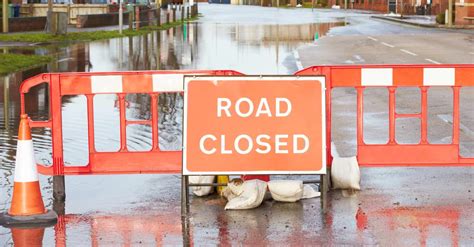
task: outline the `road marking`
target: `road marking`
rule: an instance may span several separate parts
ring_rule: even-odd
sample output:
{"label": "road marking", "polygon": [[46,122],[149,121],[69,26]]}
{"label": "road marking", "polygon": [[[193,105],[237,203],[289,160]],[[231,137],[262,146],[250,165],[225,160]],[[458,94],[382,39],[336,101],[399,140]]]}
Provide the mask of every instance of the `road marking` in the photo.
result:
{"label": "road marking", "polygon": [[470,52],[471,55],[474,55],[474,52]]}
{"label": "road marking", "polygon": [[441,63],[431,59],[426,58],[425,60],[434,64],[441,64]]}
{"label": "road marking", "polygon": [[400,49],[400,51],[401,51],[408,54],[413,56],[417,56],[418,55],[414,53],[404,49]]}
{"label": "road marking", "polygon": [[374,41],[378,41],[379,40],[370,36],[366,37]]}
{"label": "road marking", "polygon": [[[466,126],[464,124],[460,123],[459,126],[460,131],[464,133],[470,138],[474,138],[474,131],[471,130]],[[452,114],[437,114],[438,117],[443,121],[451,125],[453,124],[452,118],[453,118]]]}
{"label": "road marking", "polygon": [[340,156],[337,150],[336,146],[334,142],[331,142],[331,154],[333,158],[339,158]]}
{"label": "road marking", "polygon": [[353,57],[357,60],[359,61],[357,62],[365,62],[365,60],[359,55],[355,55]]}
{"label": "road marking", "polygon": [[299,60],[300,59],[299,54],[297,51],[298,50],[294,50],[293,54],[296,60]]}
{"label": "road marking", "polygon": [[293,54],[296,61],[296,65],[298,70],[302,70],[304,68],[300,60],[300,58],[299,54],[297,50],[294,50]]}
{"label": "road marking", "polygon": [[298,60],[296,63],[298,70],[302,70],[304,68],[301,62],[301,61]]}
{"label": "road marking", "polygon": [[380,43],[386,46],[392,48],[396,46],[383,42]]}

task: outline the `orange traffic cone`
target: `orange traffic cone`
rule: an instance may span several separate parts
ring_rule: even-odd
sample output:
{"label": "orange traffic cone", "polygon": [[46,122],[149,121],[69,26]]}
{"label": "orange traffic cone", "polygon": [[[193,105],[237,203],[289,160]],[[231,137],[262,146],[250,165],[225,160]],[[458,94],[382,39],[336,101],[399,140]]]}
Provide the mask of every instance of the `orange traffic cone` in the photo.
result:
{"label": "orange traffic cone", "polygon": [[15,168],[14,184],[13,195],[10,210],[6,213],[0,215],[0,224],[5,226],[24,225],[24,224],[35,225],[39,224],[44,225],[48,225],[55,224],[57,220],[57,214],[53,211],[47,211],[44,206],[41,194],[36,165],[30,128],[28,120],[28,116],[25,114],[21,116],[19,129]]}

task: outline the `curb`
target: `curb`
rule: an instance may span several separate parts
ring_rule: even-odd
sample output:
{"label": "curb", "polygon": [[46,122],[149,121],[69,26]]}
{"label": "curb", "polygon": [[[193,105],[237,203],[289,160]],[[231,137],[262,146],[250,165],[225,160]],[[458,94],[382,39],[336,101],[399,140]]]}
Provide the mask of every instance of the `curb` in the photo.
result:
{"label": "curb", "polygon": [[383,20],[399,23],[404,24],[420,27],[429,28],[437,28],[440,27],[436,24],[427,24],[415,23],[401,20],[389,17],[379,16],[371,16],[371,18]]}

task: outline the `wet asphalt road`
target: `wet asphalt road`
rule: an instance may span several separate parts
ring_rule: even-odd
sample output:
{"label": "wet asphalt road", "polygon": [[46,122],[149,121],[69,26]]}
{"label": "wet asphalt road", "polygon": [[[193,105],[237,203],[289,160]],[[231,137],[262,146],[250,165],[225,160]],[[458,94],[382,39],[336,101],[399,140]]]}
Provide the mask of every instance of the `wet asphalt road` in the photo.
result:
{"label": "wet asphalt road", "polygon": [[[46,229],[42,242],[46,246],[97,246],[206,245],[298,246],[305,245],[317,246],[340,245],[360,246],[364,245],[397,246],[470,246],[474,241],[474,169],[469,167],[439,168],[362,168],[362,191],[352,194],[333,190],[324,204],[319,198],[306,200],[295,203],[280,203],[269,200],[257,209],[244,211],[224,211],[225,200],[215,196],[204,198],[192,198],[190,208],[191,216],[182,223],[180,215],[180,177],[176,175],[71,176],[66,178],[66,195],[65,216],[60,217],[61,225]],[[259,23],[290,25],[320,21],[338,21],[349,15],[350,25],[332,29],[326,37],[313,44],[310,38],[304,40],[308,45],[297,50],[303,66],[333,63],[392,63],[422,63],[426,58],[445,63],[472,63],[468,55],[471,34],[463,32],[446,32],[456,37],[455,41],[443,37],[443,32],[402,26],[372,20],[365,13],[325,10],[318,10],[313,13],[307,9],[279,9],[242,6],[204,5],[199,9],[205,16],[199,20],[209,28],[213,25],[220,27],[240,23],[242,27]],[[289,42],[284,57],[274,62],[277,52],[270,52],[265,56],[259,56],[258,49],[250,58],[241,50],[231,55],[227,61],[218,54],[211,54],[212,46],[224,44],[224,48],[234,45],[219,42],[219,35],[214,35],[216,43],[199,46],[210,56],[200,56],[196,68],[227,68],[234,65],[244,73],[260,73],[258,69],[245,63],[249,59],[256,59],[264,67],[268,64],[272,65],[261,70],[267,73],[292,73],[297,70],[297,60],[294,56],[295,44]],[[348,156],[355,154],[354,92],[344,88],[333,95],[336,113],[334,141],[341,155]],[[449,114],[449,107],[445,107],[433,114],[435,128],[433,140],[441,141],[450,135],[443,132],[450,127],[439,116]],[[371,102],[376,102],[373,112],[382,116],[368,121],[374,128],[384,126],[383,113],[384,92],[373,92]],[[450,44],[455,43],[457,53],[450,55],[430,46],[430,34]],[[236,39],[242,44],[266,42],[253,37],[266,32],[250,29]],[[51,189],[46,177],[42,176],[43,193],[47,206],[52,208]],[[0,228],[0,245],[9,245],[13,242],[10,229]],[[467,102],[465,109],[465,126],[473,126],[474,113]],[[409,96],[403,104],[408,112],[417,108]],[[385,136],[377,132],[367,137],[376,142],[382,140]],[[469,144],[473,140],[466,134],[466,155],[473,155]],[[474,91],[470,90],[464,97],[464,101],[472,103]],[[406,134],[406,141],[413,141],[416,128]],[[104,69],[116,69],[105,63],[94,65]],[[403,48],[418,55],[414,56],[398,50]],[[442,91],[433,96],[443,100]],[[230,30],[225,28],[214,28],[216,32]],[[190,226],[187,232],[182,226],[186,224]],[[392,49],[381,42],[396,46]],[[448,105],[449,99],[444,99],[443,105]],[[9,202],[2,199],[4,208]]]}

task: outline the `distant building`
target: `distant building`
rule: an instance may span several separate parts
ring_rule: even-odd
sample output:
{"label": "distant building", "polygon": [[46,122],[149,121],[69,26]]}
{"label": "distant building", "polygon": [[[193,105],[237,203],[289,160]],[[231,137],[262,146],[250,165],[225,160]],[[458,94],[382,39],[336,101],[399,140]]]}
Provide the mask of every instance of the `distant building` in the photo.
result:
{"label": "distant building", "polygon": [[[448,0],[347,0],[347,4],[348,8],[377,11],[387,13],[394,13],[401,14],[401,13],[410,15],[414,14],[423,15],[435,15],[441,13],[446,9],[448,4]],[[345,4],[345,0],[328,0],[328,6],[337,5],[343,7]]]}
{"label": "distant building", "polygon": [[[347,7],[355,9],[378,11],[384,13],[393,13],[407,15],[437,15],[445,12],[448,7],[448,0],[347,0]],[[474,0],[453,0],[454,7],[453,9],[455,17],[455,25],[474,25]],[[342,9],[345,5],[345,0],[328,0],[328,6],[339,5]]]}

